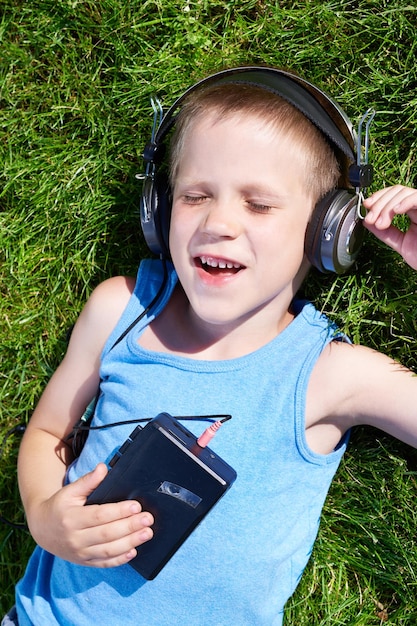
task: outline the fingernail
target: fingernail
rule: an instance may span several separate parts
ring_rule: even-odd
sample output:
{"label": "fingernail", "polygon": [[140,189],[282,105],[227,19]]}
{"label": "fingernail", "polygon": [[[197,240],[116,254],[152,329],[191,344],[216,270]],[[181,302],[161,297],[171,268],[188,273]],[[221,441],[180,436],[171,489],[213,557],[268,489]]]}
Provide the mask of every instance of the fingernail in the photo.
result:
{"label": "fingernail", "polygon": [[136,551],[135,549],[131,549],[126,555],[127,560],[128,559],[131,559],[135,557],[136,555]]}
{"label": "fingernail", "polygon": [[140,539],[144,541],[146,541],[150,539],[152,535],[150,529],[148,528],[144,528],[140,534]]}

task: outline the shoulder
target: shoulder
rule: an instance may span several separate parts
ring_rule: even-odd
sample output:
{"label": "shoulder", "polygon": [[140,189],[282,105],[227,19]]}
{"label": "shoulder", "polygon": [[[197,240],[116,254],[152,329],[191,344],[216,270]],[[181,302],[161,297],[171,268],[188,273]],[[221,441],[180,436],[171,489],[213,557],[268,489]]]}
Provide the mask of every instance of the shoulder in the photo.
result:
{"label": "shoulder", "polygon": [[87,303],[86,307],[93,309],[105,305],[110,306],[110,311],[122,312],[134,290],[136,281],[133,277],[121,276],[115,276],[104,281],[97,286],[93,291]]}
{"label": "shoulder", "polygon": [[78,319],[73,329],[65,356],[49,382],[34,413],[38,424],[43,424],[44,430],[53,431],[61,438],[64,432],[68,432],[68,426],[81,416],[85,408],[97,391],[101,353],[108,337],[123,311],[134,288],[135,280],[124,277],[115,277],[101,283],[92,293]]}
{"label": "shoulder", "polygon": [[417,376],[412,372],[385,354],[361,345],[353,345],[342,342],[334,341],[326,347],[316,364],[310,380],[308,401],[310,426],[322,422],[337,423],[343,432],[352,426],[363,424],[372,425],[411,443],[417,438],[417,428],[411,425],[412,420],[417,424]]}
{"label": "shoulder", "polygon": [[84,349],[89,347],[95,352],[101,352],[107,339],[121,316],[135,288],[135,279],[131,277],[119,276],[105,280],[94,289],[76,323],[72,335],[70,345],[75,343],[79,345],[83,345]]}
{"label": "shoulder", "polygon": [[394,364],[392,359],[381,353],[361,345],[355,345],[342,341],[333,341],[324,348],[313,370],[310,383],[311,398],[316,402],[320,396],[325,396],[326,400],[319,403],[326,416],[349,413],[352,418],[358,413],[363,413],[364,405],[379,389],[385,380],[389,380],[394,369],[401,366]]}

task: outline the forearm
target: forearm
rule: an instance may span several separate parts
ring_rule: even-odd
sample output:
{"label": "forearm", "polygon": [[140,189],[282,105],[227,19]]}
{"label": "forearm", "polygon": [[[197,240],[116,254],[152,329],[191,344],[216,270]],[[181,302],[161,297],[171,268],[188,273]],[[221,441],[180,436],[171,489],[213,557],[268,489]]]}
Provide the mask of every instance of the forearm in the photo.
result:
{"label": "forearm", "polygon": [[32,519],[36,514],[36,510],[39,504],[47,500],[63,486],[67,468],[72,459],[70,448],[54,435],[29,424],[21,443],[18,460],[18,481],[22,501],[30,528]]}

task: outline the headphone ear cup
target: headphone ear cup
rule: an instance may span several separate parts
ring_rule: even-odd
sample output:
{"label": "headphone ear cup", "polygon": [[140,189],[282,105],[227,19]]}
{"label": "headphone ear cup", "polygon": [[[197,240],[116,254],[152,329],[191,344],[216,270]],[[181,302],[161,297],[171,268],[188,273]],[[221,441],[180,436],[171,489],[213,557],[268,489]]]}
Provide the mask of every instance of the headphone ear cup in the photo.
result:
{"label": "headphone ear cup", "polygon": [[169,233],[172,203],[171,198],[171,192],[168,177],[162,173],[156,173],[154,177],[148,175],[145,179],[140,202],[140,213],[142,230],[147,245],[151,251],[157,255],[166,258],[170,258],[169,247]]}
{"label": "headphone ear cup", "polygon": [[364,238],[365,230],[362,221],[358,215],[358,195],[351,191],[338,189],[329,193],[316,205],[306,232],[305,245],[305,251],[310,263],[322,272],[333,272],[341,274],[350,268],[356,259]]}

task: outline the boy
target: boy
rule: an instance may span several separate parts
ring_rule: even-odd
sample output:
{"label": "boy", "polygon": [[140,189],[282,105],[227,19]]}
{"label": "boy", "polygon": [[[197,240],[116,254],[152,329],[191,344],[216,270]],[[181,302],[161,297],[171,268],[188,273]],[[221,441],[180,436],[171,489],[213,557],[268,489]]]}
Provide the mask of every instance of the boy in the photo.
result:
{"label": "boy", "polygon": [[[417,447],[417,377],[382,354],[347,343],[335,327],[310,304],[296,298],[310,265],[305,238],[320,200],[347,180],[352,159],[339,132],[345,122],[320,121],[322,104],[309,103],[310,85],[294,78],[298,108],[278,93],[289,76],[262,69],[275,86],[236,78],[207,84],[182,99],[170,155],[170,191],[160,198],[145,197],[144,212],[169,210],[164,229],[169,230],[167,275],[164,279],[160,260],[142,263],[137,281],[119,276],[106,281],[93,292],[74,329],[65,358],[45,390],[25,433],[19,456],[19,482],[29,527],[38,545],[16,590],[18,624],[172,624],[282,624],[284,604],[295,588],[312,549],[323,501],[345,448],[351,426],[369,423]],[[237,481],[152,582],[144,579],[127,565],[141,544],[152,539],[153,517],[135,501],[84,507],[87,497],[106,476],[106,462],[132,431],[130,425],[91,431],[80,457],[75,460],[65,440],[101,384],[93,423],[99,425],[152,416],[166,410],[173,415],[232,414],[234,419],[217,434],[213,447],[237,472]],[[399,186],[377,192],[365,201],[367,227],[417,269],[417,191]],[[148,184],[157,184],[153,165],[160,159],[155,141],[149,148]],[[412,224],[405,235],[390,225],[397,213],[408,214]],[[193,426],[196,433],[202,431],[202,421]]]}

